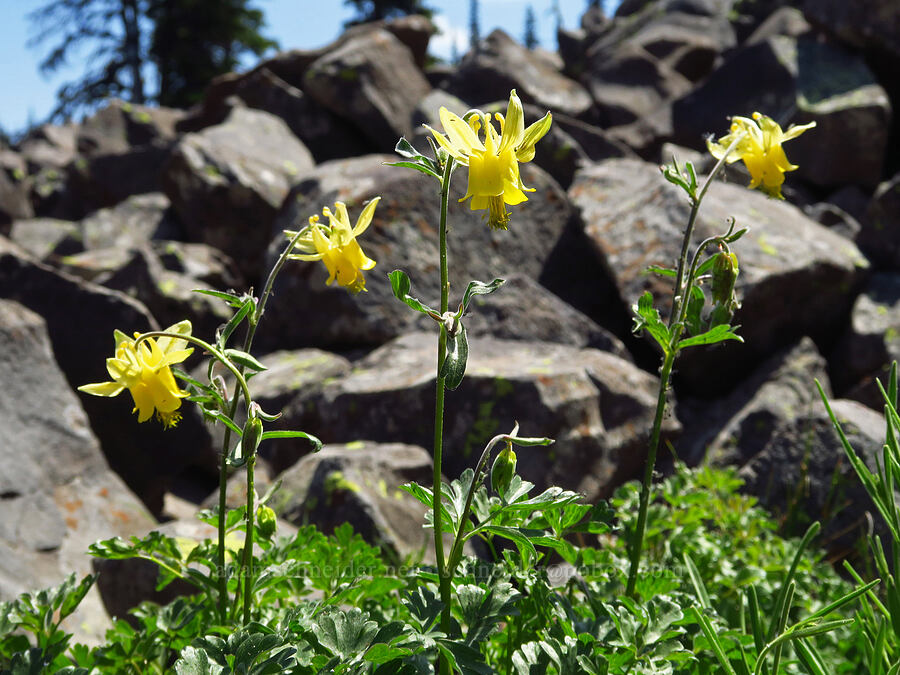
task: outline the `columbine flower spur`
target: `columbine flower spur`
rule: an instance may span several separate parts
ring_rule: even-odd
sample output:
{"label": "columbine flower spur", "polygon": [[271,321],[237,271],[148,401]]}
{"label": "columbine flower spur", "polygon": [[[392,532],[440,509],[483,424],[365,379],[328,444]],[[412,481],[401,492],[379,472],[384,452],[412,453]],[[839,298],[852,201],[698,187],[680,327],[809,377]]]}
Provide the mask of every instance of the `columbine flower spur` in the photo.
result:
{"label": "columbine flower spur", "polygon": [[534,146],[548,131],[553,120],[550,112],[525,130],[523,108],[516,92],[511,90],[506,116],[496,112],[494,116],[500,128],[499,135],[491,121],[491,115],[471,110],[464,119],[441,106],[439,114],[446,136],[426,125],[440,145],[461,164],[468,166],[468,185],[466,194],[460,201],[472,198],[469,207],[473,210],[488,209],[488,224],[493,229],[507,229],[510,217],[505,205],[516,205],[527,200],[525,192],[534,191],[523,184],[520,176],[518,163],[531,161],[535,154]]}
{"label": "columbine flower spur", "polygon": [[730,164],[739,160],[743,160],[751,176],[750,188],[758,188],[771,197],[783,199],[781,192],[785,172],[795,170],[799,167],[791,164],[787,159],[782,146],[785,141],[795,138],[807,130],[816,126],[815,122],[797,126],[793,125],[784,133],[779,124],[769,117],[754,111],[752,119],[741,117],[732,118],[730,133],[717,141],[707,140],[708,151],[717,159],[722,159],[728,148],[738,135],[743,136],[735,148],[728,156],[725,161]]}
{"label": "columbine flower spur", "polygon": [[[294,248],[304,253],[291,253],[288,258],[307,261],[321,260],[325,265],[329,273],[327,284],[331,285],[335,281],[353,294],[366,290],[363,271],[373,269],[377,262],[365,255],[355,238],[368,228],[380,197],[376,197],[366,205],[358,219],[355,227],[351,228],[347,208],[343,202],[335,202],[335,213],[327,207],[323,208],[323,213],[330,223],[326,226],[321,224],[317,215],[313,215]],[[295,237],[298,232],[284,231],[289,238]]]}
{"label": "columbine flower spur", "polygon": [[[135,405],[133,411],[138,413],[138,422],[145,422],[155,415],[165,428],[174,427],[182,417],[177,411],[181,405],[181,400],[190,394],[178,388],[170,368],[174,364],[182,362],[193,352],[193,348],[186,348],[187,341],[170,337],[148,338],[139,343],[116,329],[114,333],[115,343],[115,356],[106,360],[107,369],[112,381],[82,385],[77,389],[89,394],[107,397],[116,396],[127,388],[131,394]],[[165,332],[187,335],[191,334],[191,323],[186,320],[167,328]],[[135,338],[139,337],[140,333],[135,333]]]}

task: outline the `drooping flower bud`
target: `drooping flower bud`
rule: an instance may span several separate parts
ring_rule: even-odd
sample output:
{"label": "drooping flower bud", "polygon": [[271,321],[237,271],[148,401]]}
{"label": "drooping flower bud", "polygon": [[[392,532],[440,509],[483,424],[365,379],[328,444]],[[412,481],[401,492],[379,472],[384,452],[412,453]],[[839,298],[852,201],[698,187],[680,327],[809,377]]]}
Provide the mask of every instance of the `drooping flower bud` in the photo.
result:
{"label": "drooping flower bud", "polygon": [[724,304],[732,303],[735,283],[739,273],[737,256],[732,252],[721,251],[716,256],[712,271],[712,293],[713,303]]}
{"label": "drooping flower bud", "polygon": [[512,448],[512,443],[508,441],[505,448],[499,452],[493,463],[490,476],[491,480],[491,486],[494,492],[501,495],[507,490],[515,473],[517,458],[515,453]]}
{"label": "drooping flower bud", "polygon": [[254,455],[262,439],[263,431],[263,422],[251,409],[251,414],[245,423],[242,433],[241,442],[241,456],[246,460]]}
{"label": "drooping flower bud", "polygon": [[276,530],[277,520],[276,514],[273,509],[267,506],[259,506],[256,512],[257,531],[262,538],[267,540],[272,538]]}

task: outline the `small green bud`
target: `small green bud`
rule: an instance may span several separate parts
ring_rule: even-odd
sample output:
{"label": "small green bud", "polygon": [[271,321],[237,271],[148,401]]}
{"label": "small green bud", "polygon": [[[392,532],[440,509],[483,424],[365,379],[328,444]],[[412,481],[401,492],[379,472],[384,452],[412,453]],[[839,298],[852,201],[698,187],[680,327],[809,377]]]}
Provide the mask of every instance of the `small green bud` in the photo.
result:
{"label": "small green bud", "polygon": [[716,255],[712,271],[712,297],[714,303],[727,306],[732,304],[734,288],[739,272],[737,256],[733,253],[721,251]]}
{"label": "small green bud", "polygon": [[490,476],[491,480],[491,486],[494,492],[501,495],[507,490],[515,472],[517,460],[516,455],[512,448],[512,443],[507,441],[506,447],[499,452],[493,463]]}
{"label": "small green bud", "polygon": [[733,313],[734,304],[730,303],[726,305],[716,304],[710,314],[709,327],[711,329],[717,326],[730,324],[733,317],[734,311]]}
{"label": "small green bud", "polygon": [[245,460],[253,456],[261,441],[263,430],[263,423],[257,416],[251,415],[246,422],[243,429],[241,440],[241,448],[242,456]]}
{"label": "small green bud", "polygon": [[267,540],[271,539],[274,534],[276,529],[277,519],[276,514],[273,509],[267,506],[259,506],[256,512],[256,524],[257,531],[262,538]]}

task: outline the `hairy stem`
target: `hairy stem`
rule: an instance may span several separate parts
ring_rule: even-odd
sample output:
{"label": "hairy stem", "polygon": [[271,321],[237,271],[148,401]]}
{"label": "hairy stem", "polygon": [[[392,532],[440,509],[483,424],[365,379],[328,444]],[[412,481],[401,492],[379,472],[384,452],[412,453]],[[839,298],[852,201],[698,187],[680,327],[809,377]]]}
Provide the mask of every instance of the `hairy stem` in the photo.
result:
{"label": "hairy stem", "polygon": [[[443,550],[443,528],[441,508],[442,478],[442,443],[445,385],[445,378],[440,375],[445,357],[447,337],[445,328],[441,325],[437,350],[437,365],[433,458],[433,510],[434,544],[438,570],[440,595],[443,605],[441,617],[441,630],[449,635],[451,623],[451,594],[452,576],[448,575],[448,571]],[[440,279],[440,310],[442,317],[449,309],[449,287],[447,253],[447,216],[451,175],[454,159],[448,156],[444,169],[441,186],[441,205],[439,235]],[[444,657],[439,656],[439,672],[443,675],[450,673],[449,664]]]}

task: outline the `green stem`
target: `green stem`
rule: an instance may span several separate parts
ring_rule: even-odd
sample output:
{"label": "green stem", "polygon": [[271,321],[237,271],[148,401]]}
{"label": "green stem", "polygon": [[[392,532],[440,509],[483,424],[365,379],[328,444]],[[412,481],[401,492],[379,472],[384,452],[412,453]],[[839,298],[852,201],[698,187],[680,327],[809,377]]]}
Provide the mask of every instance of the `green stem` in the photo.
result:
{"label": "green stem", "polygon": [[630,566],[626,589],[626,596],[634,597],[635,587],[643,545],[650,495],[650,491],[666,403],[668,385],[675,358],[675,353],[673,349],[665,357],[661,371],[657,405],[651,435],[640,498],[638,519],[630,552]]}
{"label": "green stem", "polygon": [[[443,606],[441,616],[441,630],[449,635],[451,623],[451,594],[452,576],[448,574],[443,547],[443,528],[441,508],[442,482],[442,442],[445,388],[445,378],[440,375],[445,356],[447,336],[442,323],[440,330],[437,351],[437,367],[433,459],[433,509],[434,543],[439,579],[439,591]],[[454,159],[448,156],[444,169],[441,186],[441,205],[439,235],[440,281],[440,310],[442,317],[449,311],[449,286],[446,236],[450,181]],[[450,669],[448,661],[441,655],[439,659],[439,672],[443,675],[449,675]]]}
{"label": "green stem", "polygon": [[254,474],[256,455],[255,450],[247,459],[247,499],[246,526],[243,561],[241,578],[243,579],[243,625],[249,624],[251,619],[252,599],[252,584],[254,529],[254,512],[255,502]]}
{"label": "green stem", "polygon": [[743,134],[735,138],[709,174],[699,192],[689,191],[692,206],[679,257],[671,312],[668,323],[671,333],[671,338],[661,367],[659,392],[640,496],[638,520],[630,553],[630,565],[625,594],[633,598],[643,545],[652,482],[666,402],[667,391],[671,374],[678,351],[677,347],[682,331],[685,307],[694,281],[695,259],[688,279],[684,278],[685,266],[687,262],[690,243],[701,203],[714,178],[725,164],[726,160],[743,138]]}

